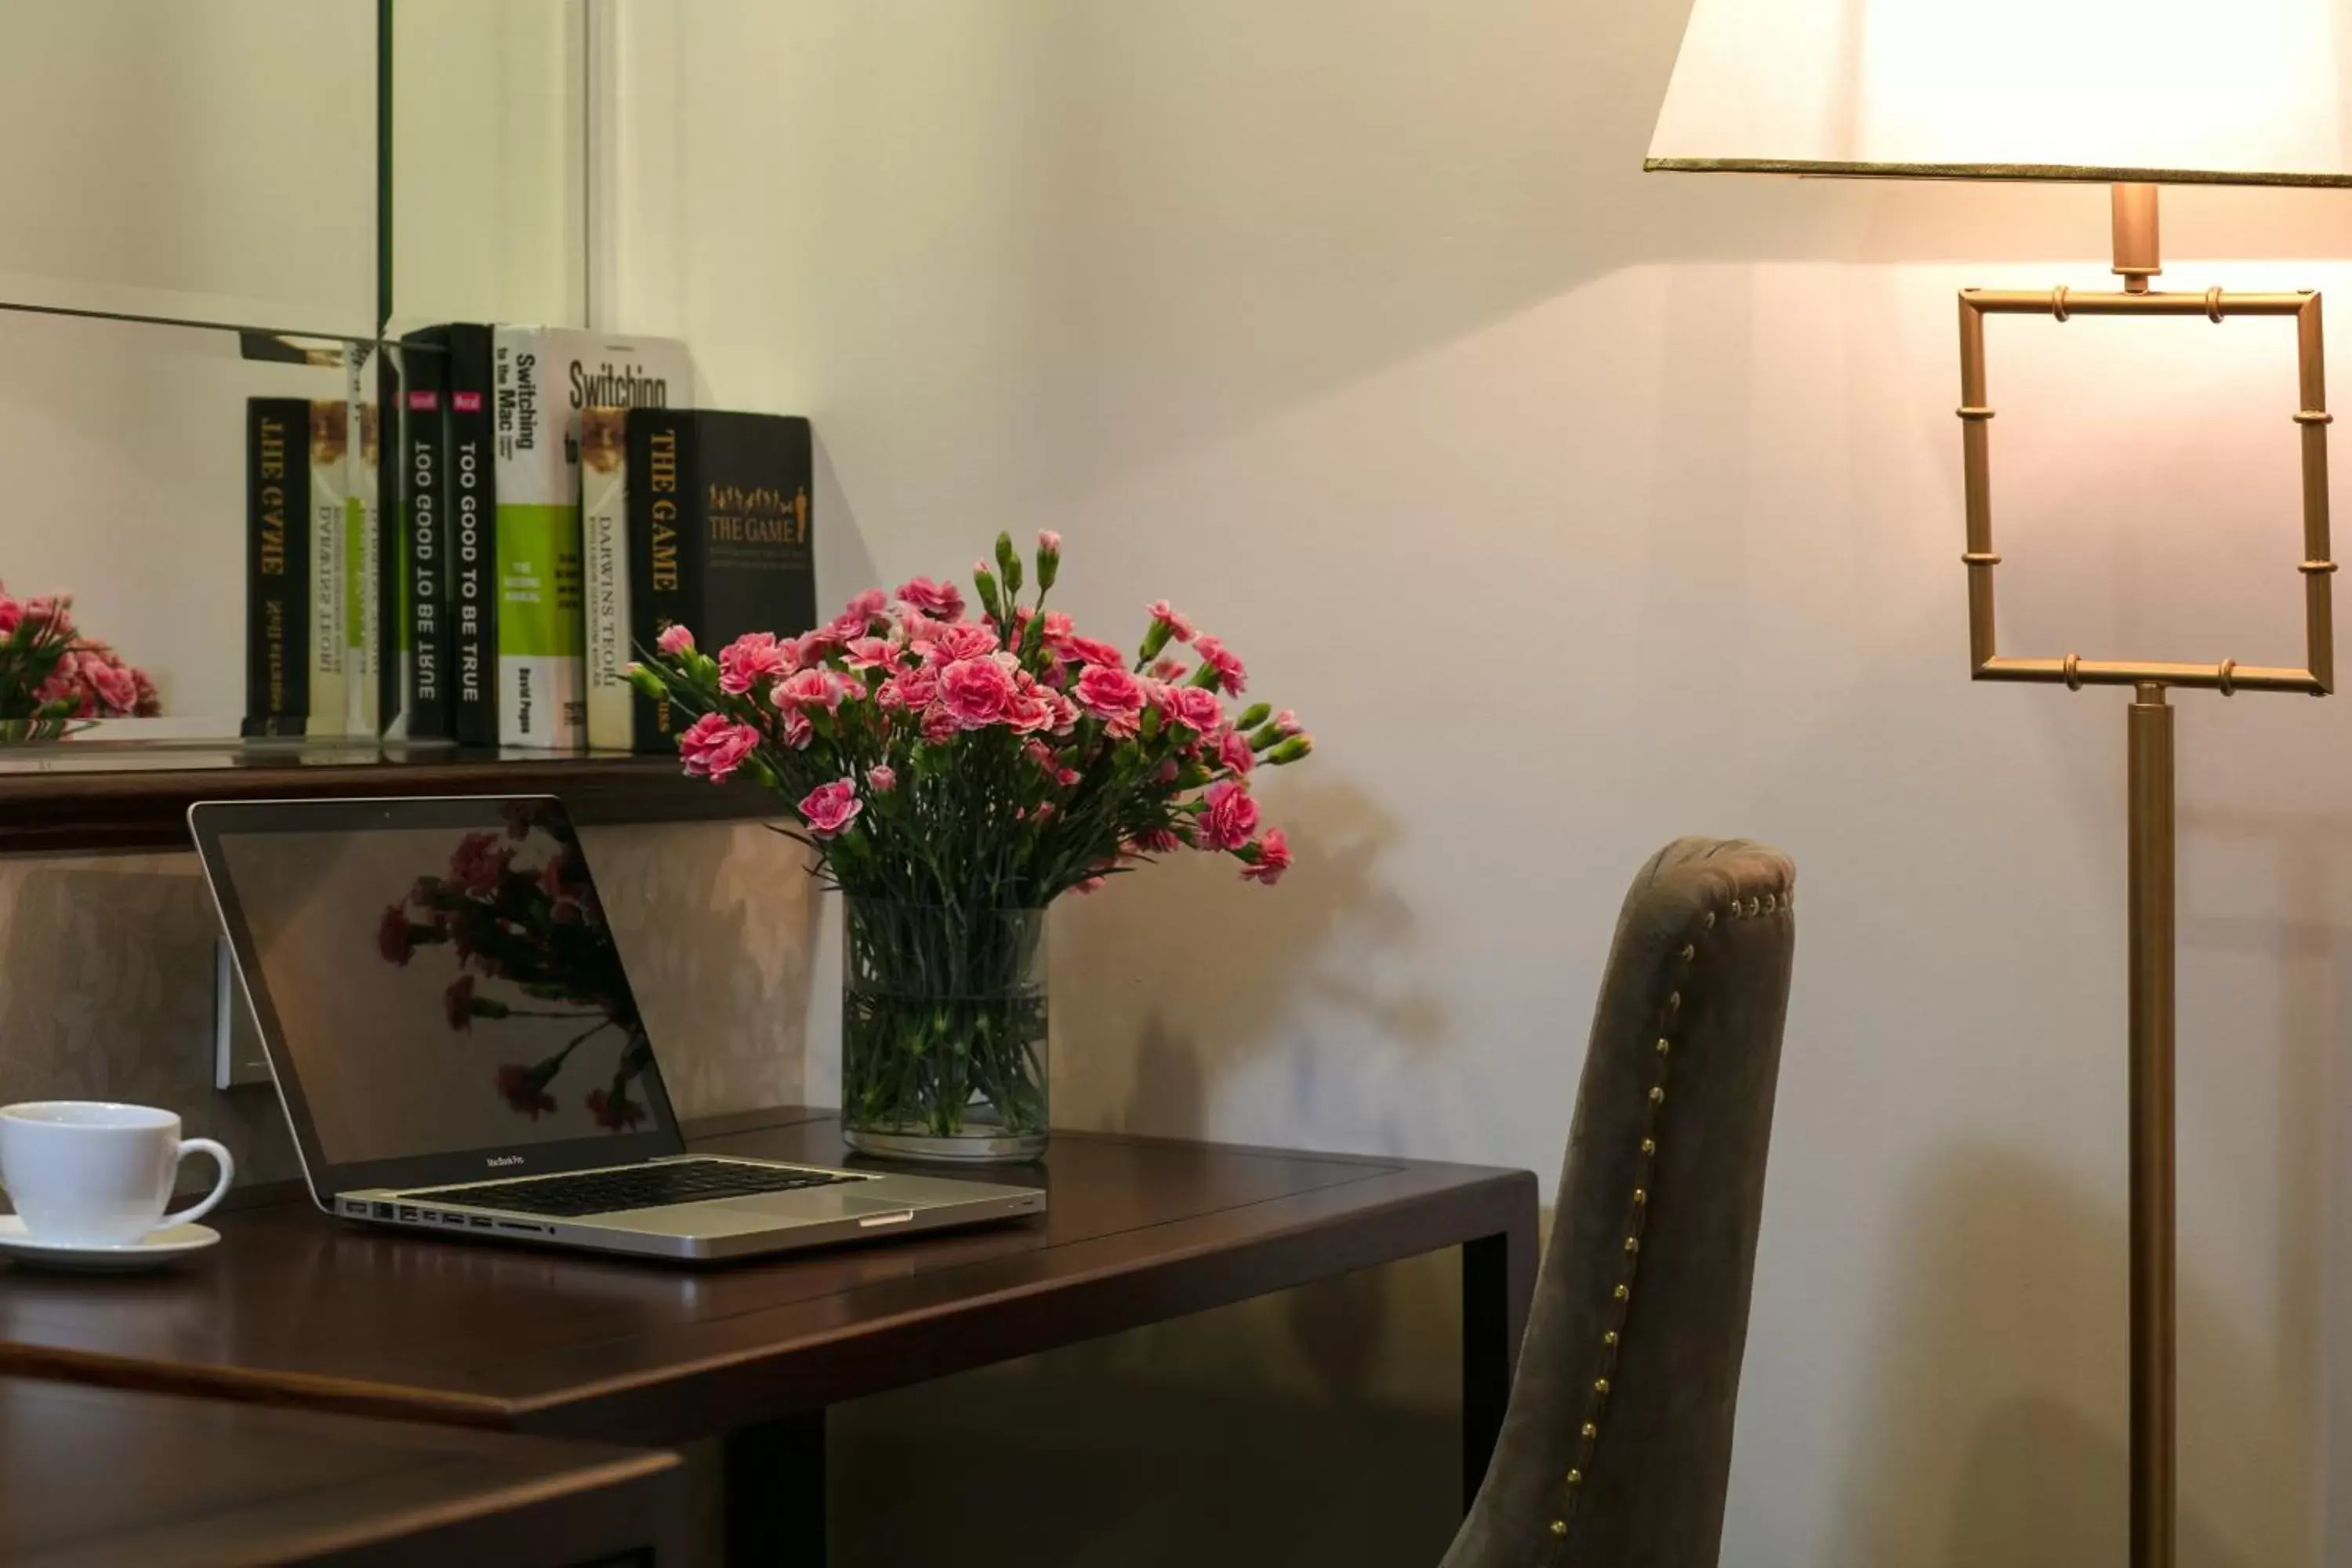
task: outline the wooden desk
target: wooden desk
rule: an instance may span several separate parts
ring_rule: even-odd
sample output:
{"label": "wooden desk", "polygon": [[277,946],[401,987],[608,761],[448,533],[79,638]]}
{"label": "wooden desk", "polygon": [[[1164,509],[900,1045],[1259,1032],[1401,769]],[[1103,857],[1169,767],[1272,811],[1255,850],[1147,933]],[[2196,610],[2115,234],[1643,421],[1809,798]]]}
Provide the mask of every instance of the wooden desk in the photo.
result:
{"label": "wooden desk", "polygon": [[385,1568],[397,1564],[497,1563],[532,1568],[607,1562],[650,1551],[664,1567],[676,1560],[684,1512],[683,1473],[674,1455],[17,1379],[0,1379],[0,1560],[22,1568],[184,1568],[289,1563]]}
{"label": "wooden desk", "polygon": [[[1045,1183],[1050,1210],[1043,1219],[698,1271],[451,1238],[385,1233],[331,1219],[299,1198],[218,1215],[225,1244],[175,1274],[98,1280],[19,1272],[0,1279],[0,1371],[307,1405],[314,1408],[656,1446],[727,1436],[730,1559],[782,1562],[823,1537],[823,1408],[832,1404],[1444,1248],[1463,1249],[1465,1499],[1484,1472],[1505,1405],[1536,1263],[1537,1183],[1528,1172],[1059,1132],[1045,1167],[990,1177]],[[728,1118],[690,1129],[699,1148],[825,1163],[853,1163],[830,1112],[792,1109]]]}

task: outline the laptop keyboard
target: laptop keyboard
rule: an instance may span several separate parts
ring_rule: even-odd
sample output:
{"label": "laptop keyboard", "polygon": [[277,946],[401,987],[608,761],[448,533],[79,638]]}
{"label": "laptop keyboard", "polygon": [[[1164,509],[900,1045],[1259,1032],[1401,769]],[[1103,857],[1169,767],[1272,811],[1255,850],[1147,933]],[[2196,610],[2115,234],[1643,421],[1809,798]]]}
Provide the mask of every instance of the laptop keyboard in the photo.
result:
{"label": "laptop keyboard", "polygon": [[746,1195],[793,1191],[862,1181],[867,1178],[837,1173],[753,1165],[721,1160],[688,1161],[436,1190],[415,1197],[557,1217],[574,1217]]}

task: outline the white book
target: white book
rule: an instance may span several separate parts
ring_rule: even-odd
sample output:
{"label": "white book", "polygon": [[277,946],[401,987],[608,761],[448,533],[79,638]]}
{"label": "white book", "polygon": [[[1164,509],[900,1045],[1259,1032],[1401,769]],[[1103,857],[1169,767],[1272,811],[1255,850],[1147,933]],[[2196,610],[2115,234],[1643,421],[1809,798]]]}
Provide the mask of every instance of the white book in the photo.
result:
{"label": "white book", "polygon": [[627,480],[625,409],[600,405],[583,410],[581,451],[584,585],[586,625],[587,740],[593,750],[633,750],[634,693],[625,673],[636,652],[631,646],[630,585],[626,549]]}
{"label": "white book", "polygon": [[[579,329],[499,327],[493,337],[495,542],[499,734],[502,745],[563,749],[590,743],[586,565],[582,525],[581,422],[585,409],[684,405],[691,402],[692,365],[684,343],[666,339],[624,340]],[[618,634],[625,639],[625,603]]]}

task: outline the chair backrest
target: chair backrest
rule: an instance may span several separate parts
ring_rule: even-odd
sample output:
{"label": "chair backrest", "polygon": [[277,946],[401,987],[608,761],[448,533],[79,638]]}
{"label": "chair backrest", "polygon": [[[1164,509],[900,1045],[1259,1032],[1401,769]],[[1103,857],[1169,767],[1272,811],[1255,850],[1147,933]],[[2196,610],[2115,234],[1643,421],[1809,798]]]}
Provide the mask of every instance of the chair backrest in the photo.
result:
{"label": "chair backrest", "polygon": [[1541,1267],[1503,1430],[1484,1484],[1443,1568],[1711,1568],[1717,1564],[1794,941],[1792,862],[1778,851],[1745,841],[1684,837],[1657,853],[1636,877],[1623,906],[1595,1015],[1558,1196],[1554,1231]]}

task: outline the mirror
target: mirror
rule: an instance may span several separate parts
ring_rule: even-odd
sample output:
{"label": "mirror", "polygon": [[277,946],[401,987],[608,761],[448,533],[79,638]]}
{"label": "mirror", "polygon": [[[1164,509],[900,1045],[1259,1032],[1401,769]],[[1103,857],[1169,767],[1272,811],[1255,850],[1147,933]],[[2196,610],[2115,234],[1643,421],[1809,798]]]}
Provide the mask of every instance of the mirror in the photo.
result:
{"label": "mirror", "polygon": [[[0,748],[0,770],[191,766],[190,749],[226,752],[248,724],[262,616],[254,590],[259,409],[304,413],[284,457],[314,505],[343,516],[341,587],[316,610],[356,637],[373,620],[364,574],[381,535],[358,520],[381,489],[377,364],[402,358],[378,343],[420,323],[453,320],[582,323],[586,299],[586,0],[14,0],[0,9],[0,193],[12,219],[0,237],[0,461],[13,479],[0,525],[0,637],[39,595],[70,595],[71,647],[39,672],[47,709],[76,704],[67,725],[32,723],[10,680],[56,650],[0,649],[0,742],[70,729],[67,744]],[[374,754],[378,720],[354,694],[375,653],[352,640],[344,723],[312,724],[297,746],[305,761]]]}

